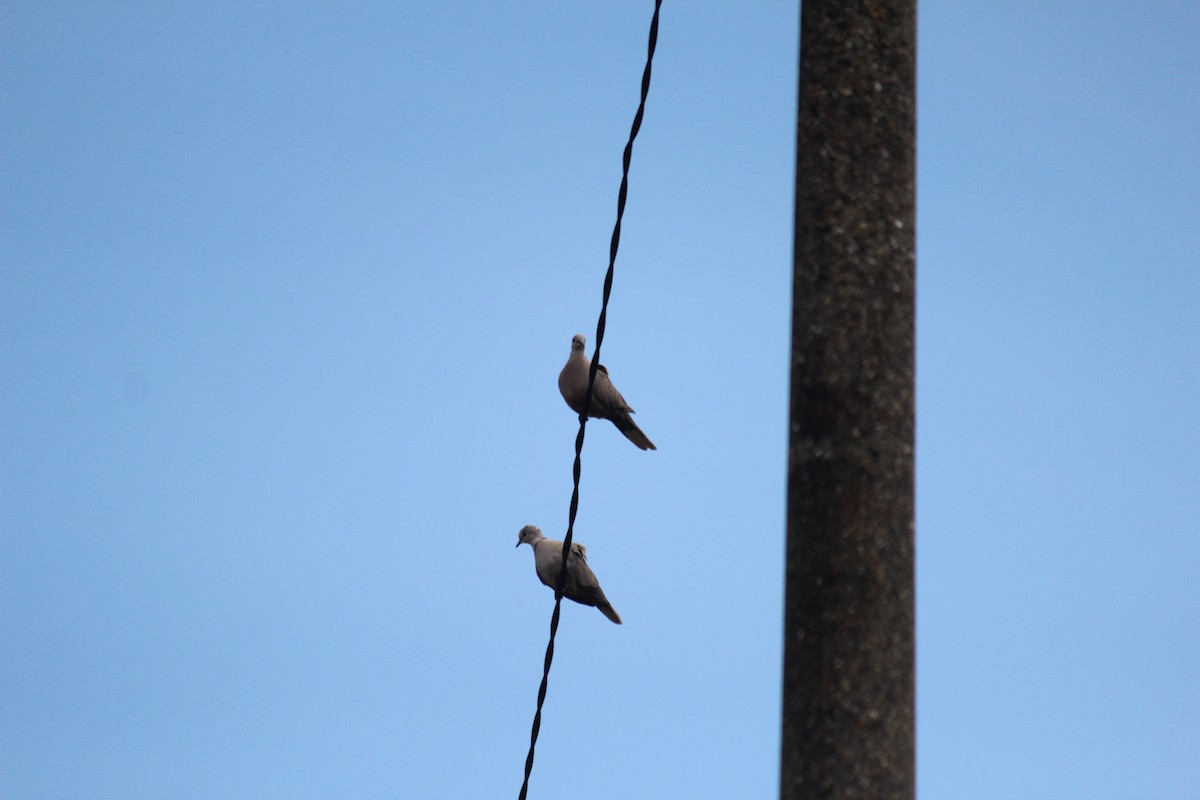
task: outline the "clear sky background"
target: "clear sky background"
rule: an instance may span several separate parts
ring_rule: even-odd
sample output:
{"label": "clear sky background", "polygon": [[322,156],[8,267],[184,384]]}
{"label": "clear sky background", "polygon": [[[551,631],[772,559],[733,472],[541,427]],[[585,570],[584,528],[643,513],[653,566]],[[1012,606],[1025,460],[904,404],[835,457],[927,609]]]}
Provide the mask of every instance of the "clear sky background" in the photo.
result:
{"label": "clear sky background", "polygon": [[[553,602],[515,538],[524,523],[565,531],[576,420],[554,385],[574,332],[594,333],[625,141],[635,106],[652,3],[634,3],[4,2],[0,17],[0,794],[7,799],[516,797]],[[1170,800],[1200,797],[1200,10],[1195,2],[927,2],[920,7],[918,334],[918,773],[922,800]],[[530,797],[769,798],[777,794],[797,4],[667,1],[644,130],[637,146],[603,359],[659,451],[640,453],[605,422],[588,426],[577,535],[625,625],[566,603]]]}

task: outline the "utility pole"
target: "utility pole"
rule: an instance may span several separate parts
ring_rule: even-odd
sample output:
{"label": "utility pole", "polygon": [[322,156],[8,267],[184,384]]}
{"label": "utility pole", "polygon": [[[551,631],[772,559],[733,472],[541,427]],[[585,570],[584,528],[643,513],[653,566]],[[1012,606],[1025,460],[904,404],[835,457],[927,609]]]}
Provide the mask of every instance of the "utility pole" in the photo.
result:
{"label": "utility pole", "polygon": [[914,291],[915,253],[915,0],[802,0],[796,180],[782,729],[781,799],[912,800],[915,794],[914,663]]}

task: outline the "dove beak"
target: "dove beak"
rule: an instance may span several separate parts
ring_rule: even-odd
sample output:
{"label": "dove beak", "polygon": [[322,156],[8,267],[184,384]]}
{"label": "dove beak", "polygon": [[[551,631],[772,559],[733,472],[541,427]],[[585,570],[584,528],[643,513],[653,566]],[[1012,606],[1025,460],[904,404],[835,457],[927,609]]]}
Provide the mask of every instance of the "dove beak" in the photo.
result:
{"label": "dove beak", "polygon": [[522,542],[520,541],[518,541],[516,545],[516,547],[519,547]]}

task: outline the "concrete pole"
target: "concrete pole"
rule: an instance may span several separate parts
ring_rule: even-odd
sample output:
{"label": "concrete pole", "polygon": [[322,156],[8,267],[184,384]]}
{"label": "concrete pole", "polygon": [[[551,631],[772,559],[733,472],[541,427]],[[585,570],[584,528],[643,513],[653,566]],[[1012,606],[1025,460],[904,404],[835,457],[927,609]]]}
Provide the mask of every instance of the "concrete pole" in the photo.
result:
{"label": "concrete pole", "polygon": [[915,0],[802,0],[796,184],[781,777],[781,799],[910,800],[915,795],[914,726],[914,444]]}

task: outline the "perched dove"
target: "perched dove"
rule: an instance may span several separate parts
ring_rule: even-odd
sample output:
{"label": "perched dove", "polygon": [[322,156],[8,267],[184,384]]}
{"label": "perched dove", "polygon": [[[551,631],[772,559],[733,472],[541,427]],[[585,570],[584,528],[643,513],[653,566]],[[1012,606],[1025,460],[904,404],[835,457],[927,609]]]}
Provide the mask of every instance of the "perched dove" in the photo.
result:
{"label": "perched dove", "polygon": [[[567,598],[584,605],[596,607],[609,619],[616,624],[622,624],[621,619],[608,601],[595,576],[586,563],[586,548],[581,544],[572,542],[563,594]],[[546,538],[537,526],[527,525],[520,530],[517,547],[524,543],[529,543],[534,552],[536,573],[543,584],[552,589],[556,587],[562,564],[563,542]]]}
{"label": "perched dove", "polygon": [[[631,414],[635,413],[612,383],[604,366],[599,365],[594,383],[588,416],[610,420],[627,438],[642,450],[657,450],[655,446],[632,419]],[[559,389],[568,406],[578,413],[582,411],[583,400],[587,390],[591,361],[585,354],[586,336],[577,333],[572,340],[570,355],[558,378]]]}

